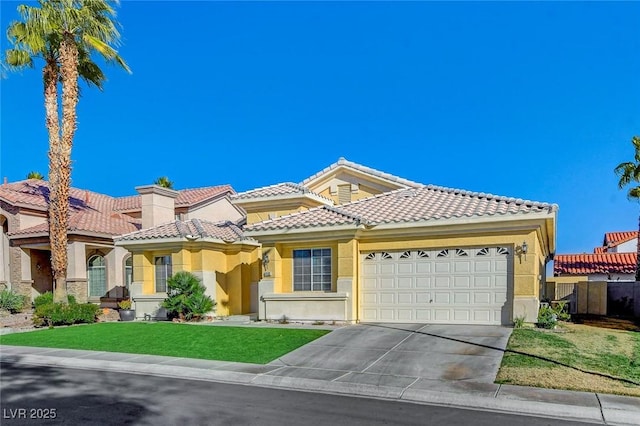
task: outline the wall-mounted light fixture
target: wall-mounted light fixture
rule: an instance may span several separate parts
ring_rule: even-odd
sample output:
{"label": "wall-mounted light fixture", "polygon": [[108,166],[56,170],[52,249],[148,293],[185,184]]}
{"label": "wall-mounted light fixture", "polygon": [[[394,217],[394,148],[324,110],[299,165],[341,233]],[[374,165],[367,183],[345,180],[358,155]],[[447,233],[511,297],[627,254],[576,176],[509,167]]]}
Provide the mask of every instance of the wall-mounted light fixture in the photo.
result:
{"label": "wall-mounted light fixture", "polygon": [[526,255],[528,251],[528,246],[526,242],[527,241],[523,241],[521,248],[522,252],[522,253]]}
{"label": "wall-mounted light fixture", "polygon": [[270,271],[268,271],[268,265],[270,261],[268,252],[264,252],[262,256],[262,264],[264,271],[264,276],[270,276]]}

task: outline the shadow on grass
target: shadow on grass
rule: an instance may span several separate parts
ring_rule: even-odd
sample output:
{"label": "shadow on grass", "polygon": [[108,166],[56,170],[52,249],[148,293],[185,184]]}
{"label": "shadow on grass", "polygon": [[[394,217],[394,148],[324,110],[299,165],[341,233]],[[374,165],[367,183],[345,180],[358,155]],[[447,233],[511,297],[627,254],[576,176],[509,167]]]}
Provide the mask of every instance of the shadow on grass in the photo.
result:
{"label": "shadow on grass", "polygon": [[622,317],[609,317],[594,315],[572,315],[572,322],[578,324],[582,324],[594,327],[619,330],[640,332],[640,318]]}
{"label": "shadow on grass", "polygon": [[424,331],[407,329],[379,324],[367,324],[367,326],[406,331],[416,334],[418,334],[443,339],[449,341],[457,342],[506,353],[521,355],[550,363],[584,373],[601,377],[636,386],[640,386],[640,383],[629,379],[615,376],[605,373],[587,370],[576,366],[565,363],[546,357],[515,350],[508,349],[472,342],[458,338],[429,333]]}

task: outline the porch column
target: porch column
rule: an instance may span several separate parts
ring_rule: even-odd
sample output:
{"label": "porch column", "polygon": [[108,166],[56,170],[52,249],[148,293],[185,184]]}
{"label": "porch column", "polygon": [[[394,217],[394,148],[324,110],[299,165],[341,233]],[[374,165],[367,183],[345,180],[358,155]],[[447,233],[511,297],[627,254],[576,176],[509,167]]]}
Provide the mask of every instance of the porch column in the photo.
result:
{"label": "porch column", "polygon": [[31,274],[31,260],[30,249],[16,248],[12,253],[15,263],[20,265],[19,274],[19,280],[12,280],[12,289],[17,293],[26,296],[31,300],[32,298],[32,286],[33,282]]}
{"label": "porch column", "polygon": [[86,303],[88,300],[88,285],[86,259],[86,250],[85,243],[76,241],[68,243],[67,249],[68,259],[67,278],[66,282],[68,295],[73,295],[78,303]]}

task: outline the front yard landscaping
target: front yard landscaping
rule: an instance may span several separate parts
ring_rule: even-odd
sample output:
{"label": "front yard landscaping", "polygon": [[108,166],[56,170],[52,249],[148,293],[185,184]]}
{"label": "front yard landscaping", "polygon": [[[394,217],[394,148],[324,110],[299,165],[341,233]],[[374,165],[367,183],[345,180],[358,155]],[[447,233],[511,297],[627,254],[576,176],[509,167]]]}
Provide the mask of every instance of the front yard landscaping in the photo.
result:
{"label": "front yard landscaping", "polygon": [[508,344],[496,382],[500,383],[561,389],[609,393],[636,396],[640,396],[640,331],[610,329],[582,324],[564,323],[558,331],[545,331],[537,329],[523,328],[514,330]]}
{"label": "front yard landscaping", "polygon": [[76,349],[158,355],[265,364],[329,332],[325,330],[277,328],[260,328],[198,325],[154,322],[136,322],[134,323],[101,323],[43,330],[25,333],[17,333],[0,336],[0,344],[10,345]]}

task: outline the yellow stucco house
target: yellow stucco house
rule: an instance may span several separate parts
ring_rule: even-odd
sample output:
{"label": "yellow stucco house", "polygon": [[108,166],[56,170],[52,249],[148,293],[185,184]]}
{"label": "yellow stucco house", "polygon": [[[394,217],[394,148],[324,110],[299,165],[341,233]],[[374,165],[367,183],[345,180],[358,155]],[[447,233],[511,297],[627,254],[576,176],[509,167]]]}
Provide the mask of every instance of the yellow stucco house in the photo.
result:
{"label": "yellow stucco house", "polygon": [[[528,322],[536,320],[546,266],[555,251],[557,205],[421,184],[342,159],[299,183],[282,183],[232,195],[231,202],[246,213],[245,221],[209,222],[202,220],[177,220],[148,227],[116,239],[116,246],[122,246],[133,253],[134,280],[132,293],[138,314],[149,313],[161,317],[156,304],[165,296],[166,277],[172,272],[188,270],[197,274],[218,302],[217,315],[255,314],[262,320],[313,320],[356,322],[415,322],[471,324],[511,324],[515,316],[524,316]],[[149,211],[169,202],[170,194],[155,188],[149,188]]]}

